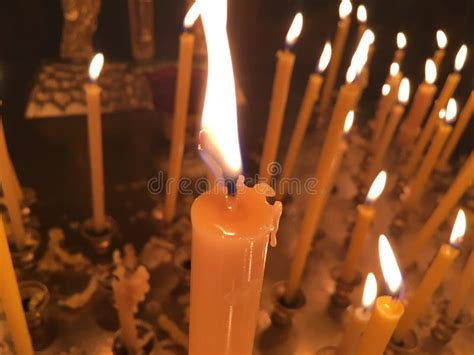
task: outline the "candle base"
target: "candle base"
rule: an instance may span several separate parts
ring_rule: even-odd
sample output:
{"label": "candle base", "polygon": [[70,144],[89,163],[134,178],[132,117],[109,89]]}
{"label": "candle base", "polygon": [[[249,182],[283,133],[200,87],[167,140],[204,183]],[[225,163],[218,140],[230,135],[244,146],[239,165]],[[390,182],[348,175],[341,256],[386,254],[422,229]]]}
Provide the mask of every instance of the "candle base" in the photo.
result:
{"label": "candle base", "polygon": [[338,316],[342,314],[345,310],[351,303],[350,297],[352,292],[356,286],[360,284],[362,280],[362,276],[360,272],[357,273],[352,282],[347,282],[341,279],[340,275],[340,271],[339,267],[331,269],[331,277],[336,283],[334,292],[331,296],[330,301],[328,308],[328,312],[329,314]]}
{"label": "candle base", "polygon": [[316,353],[316,355],[336,355],[337,353],[337,347],[333,346],[326,346],[324,347],[319,349]]}
{"label": "candle base", "polygon": [[298,291],[295,297],[293,304],[287,304],[284,298],[286,287],[286,281],[281,281],[274,284],[273,289],[273,294],[274,308],[271,315],[272,324],[278,326],[283,327],[288,326],[292,323],[292,319],[297,310],[301,308],[305,305],[306,301],[305,296],[301,290]]}
{"label": "candle base", "polygon": [[[35,266],[35,261],[36,253],[41,241],[41,237],[39,233],[36,229],[30,228],[26,228],[25,233],[25,244],[24,249],[18,250],[14,244],[10,244],[10,248],[13,262],[15,269],[23,271],[26,270],[30,270]],[[9,240],[13,240],[13,238],[8,238]]]}
{"label": "candle base", "polygon": [[117,222],[112,218],[106,215],[106,221],[105,230],[99,233],[94,230],[93,222],[91,218],[87,219],[81,224],[80,229],[80,233],[83,238],[87,240],[92,250],[96,255],[103,256],[110,252],[112,243],[114,238],[117,234],[119,229]]}
{"label": "candle base", "polygon": [[188,289],[189,289],[190,285],[191,263],[191,250],[190,246],[184,246],[176,250],[174,257],[174,264],[178,273],[180,281],[180,285]]}
{"label": "candle base", "polygon": [[112,355],[136,355],[134,354],[148,355],[154,353],[157,342],[157,339],[152,325],[148,323],[141,320],[136,320],[136,325],[138,334],[139,342],[139,349],[133,354],[129,352],[125,345],[121,336],[121,330],[117,331],[114,336],[112,346]]}
{"label": "candle base", "polygon": [[57,332],[55,322],[47,316],[46,311],[50,298],[50,294],[48,289],[43,283],[36,281],[23,281],[19,283],[19,289],[28,327],[32,340],[33,346],[35,351],[40,351],[45,349],[54,341]]}
{"label": "candle base", "polygon": [[389,341],[388,348],[396,354],[419,354],[419,343],[418,338],[416,334],[413,330],[410,330],[401,342],[395,342],[393,338]]}

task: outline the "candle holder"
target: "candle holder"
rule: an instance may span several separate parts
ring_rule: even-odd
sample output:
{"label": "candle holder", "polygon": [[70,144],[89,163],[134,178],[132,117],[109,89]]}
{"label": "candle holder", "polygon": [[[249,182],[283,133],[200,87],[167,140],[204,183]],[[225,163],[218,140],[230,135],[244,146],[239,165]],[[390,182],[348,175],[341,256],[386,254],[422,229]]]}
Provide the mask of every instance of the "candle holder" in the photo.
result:
{"label": "candle holder", "polygon": [[[37,250],[40,244],[41,240],[40,234],[36,229],[30,228],[25,228],[25,246],[20,250],[17,249],[15,244],[11,242],[10,247],[12,258],[13,263],[16,269],[23,270],[30,270],[33,268]],[[13,238],[8,238],[9,240],[13,240]]]}
{"label": "candle holder", "polygon": [[56,336],[56,327],[54,322],[46,316],[46,309],[49,303],[50,295],[48,288],[42,282],[30,280],[32,281],[23,281],[19,283],[19,289],[28,327],[32,340],[34,348],[37,351],[47,348],[53,341]]}
{"label": "candle holder", "polygon": [[174,264],[178,272],[180,283],[185,287],[189,289],[190,285],[191,260],[191,250],[190,246],[183,246],[178,249],[175,253],[174,258]]}
{"label": "candle holder", "polygon": [[[140,347],[135,354],[148,355],[153,353],[157,343],[157,340],[154,329],[152,325],[144,321],[136,319],[136,324]],[[112,350],[113,355],[134,355],[129,352],[126,347],[121,336],[121,330],[118,330],[113,337]]]}
{"label": "candle holder", "polygon": [[406,336],[405,336],[401,342],[395,342],[393,338],[389,341],[388,348],[396,354],[419,354],[419,343],[418,338],[416,334],[413,330],[410,330]]}
{"label": "candle holder", "polygon": [[111,246],[114,238],[118,233],[118,225],[116,221],[112,218],[110,216],[106,216],[106,221],[105,230],[99,233],[94,230],[93,222],[91,218],[86,219],[80,226],[80,233],[83,238],[87,240],[93,251],[96,255],[103,256],[107,254],[111,250]]}
{"label": "candle holder", "polygon": [[289,304],[285,301],[284,296],[286,288],[286,281],[281,281],[273,284],[273,294],[274,308],[271,315],[272,324],[278,326],[283,327],[288,326],[292,323],[292,319],[297,310],[303,307],[306,303],[306,298],[302,291],[303,290],[298,290],[293,303]]}
{"label": "candle holder", "polygon": [[359,271],[352,282],[347,282],[341,279],[340,274],[340,267],[336,267],[331,270],[330,274],[332,278],[336,283],[334,293],[331,295],[330,302],[328,309],[329,314],[337,316],[341,315],[345,310],[351,303],[350,297],[352,292],[354,288],[360,284],[362,280],[362,275]]}

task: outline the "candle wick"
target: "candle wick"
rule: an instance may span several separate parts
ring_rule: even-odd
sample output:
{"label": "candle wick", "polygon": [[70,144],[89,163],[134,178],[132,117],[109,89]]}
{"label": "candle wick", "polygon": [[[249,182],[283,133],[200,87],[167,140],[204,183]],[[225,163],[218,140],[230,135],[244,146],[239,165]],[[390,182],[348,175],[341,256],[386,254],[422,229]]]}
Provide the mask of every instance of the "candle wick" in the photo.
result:
{"label": "candle wick", "polygon": [[237,190],[236,182],[235,178],[231,177],[226,177],[224,178],[225,182],[225,185],[227,189],[227,193],[229,197],[235,197]]}

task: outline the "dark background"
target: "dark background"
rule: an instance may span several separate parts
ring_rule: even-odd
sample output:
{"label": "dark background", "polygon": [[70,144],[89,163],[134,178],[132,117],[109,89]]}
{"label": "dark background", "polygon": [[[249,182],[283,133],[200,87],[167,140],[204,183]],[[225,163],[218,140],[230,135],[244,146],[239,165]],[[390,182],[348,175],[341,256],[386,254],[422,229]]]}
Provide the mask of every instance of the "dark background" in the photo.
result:
{"label": "dark background", "polygon": [[[60,0],[3,0],[0,6],[0,96],[4,101],[4,114],[7,138],[13,160],[22,182],[43,191],[53,191],[58,197],[67,193],[77,206],[87,207],[89,201],[83,194],[89,190],[88,164],[85,120],[77,117],[27,121],[23,116],[35,73],[42,62],[58,58],[62,19]],[[332,35],[337,22],[339,1],[309,0],[304,1],[264,0],[229,0],[229,34],[236,76],[248,99],[248,105],[240,115],[240,122],[244,159],[252,152],[260,153],[267,113],[274,67],[274,52],[283,46],[284,38],[295,12],[302,10],[304,17],[303,33],[294,49],[297,57],[281,146],[286,144],[308,75],[313,69],[320,54],[324,41]],[[462,73],[463,78],[455,94],[461,107],[473,86],[474,0],[415,0],[377,1],[364,2],[368,10],[368,25],[376,34],[376,50],[371,68],[370,85],[363,99],[363,114],[359,121],[369,118],[395,49],[395,34],[402,29],[408,37],[406,57],[402,70],[411,80],[413,93],[424,74],[424,62],[436,48],[435,33],[438,28],[445,30],[449,39],[446,56],[437,81],[439,90],[447,74],[452,70],[455,54],[462,43],[469,45],[469,56]],[[104,121],[106,180],[112,182],[135,179],[153,174],[156,151],[168,149],[158,126],[147,113],[118,114],[112,119]],[[107,61],[131,60],[128,27],[127,0],[102,0],[98,29],[94,41],[95,47],[104,53]],[[156,0],[155,5],[155,21],[156,59],[161,60],[174,60],[177,55],[177,40],[185,10],[184,1]],[[457,153],[464,153],[472,149],[473,122],[466,131]],[[346,67],[354,46],[356,23],[355,19],[342,68]]]}

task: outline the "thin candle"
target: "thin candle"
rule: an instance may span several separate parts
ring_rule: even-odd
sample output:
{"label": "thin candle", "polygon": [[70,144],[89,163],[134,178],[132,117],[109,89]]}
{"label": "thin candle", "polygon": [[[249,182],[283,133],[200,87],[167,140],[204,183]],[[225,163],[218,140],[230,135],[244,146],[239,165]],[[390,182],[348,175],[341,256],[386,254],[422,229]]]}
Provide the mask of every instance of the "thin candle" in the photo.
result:
{"label": "thin candle", "polygon": [[299,111],[288,149],[284,160],[282,172],[279,183],[276,199],[279,200],[287,194],[287,179],[292,176],[296,159],[298,155],[314,106],[315,103],[318,99],[322,81],[323,81],[322,74],[328,65],[331,55],[331,46],[329,42],[326,42],[317,67],[317,72],[311,74],[308,80],[305,92]]}
{"label": "thin candle", "polygon": [[459,254],[459,245],[463,239],[466,228],[466,219],[464,211],[461,208],[458,212],[451,234],[449,244],[442,244],[436,256],[430,265],[423,278],[412,297],[408,298],[408,305],[405,312],[398,325],[393,337],[395,342],[402,343],[407,334],[413,326],[416,321],[429,304],[434,293],[441,283],[450,267]]}
{"label": "thin candle", "polygon": [[396,37],[397,49],[394,54],[392,62],[396,62],[400,65],[402,64],[405,56],[405,48],[407,44],[407,40],[406,35],[402,32],[398,32]]}
{"label": "thin candle", "polygon": [[303,24],[303,16],[299,12],[294,18],[286,37],[286,49],[277,51],[277,62],[273,84],[269,115],[268,117],[263,149],[260,164],[259,176],[261,181],[267,181],[271,176],[271,166],[276,160],[280,138],[281,129],[284,117],[295,57],[290,49],[296,42],[301,32]]}
{"label": "thin candle", "polygon": [[357,43],[361,39],[364,32],[366,31],[367,27],[366,22],[367,24],[367,11],[365,6],[360,4],[357,8],[357,14],[356,14],[358,22]]}
{"label": "thin candle", "polygon": [[449,302],[448,307],[446,311],[446,315],[450,320],[455,321],[459,318],[460,313],[467,300],[468,300],[469,292],[472,287],[474,283],[474,251],[471,251],[470,255],[465,264],[461,274],[456,283],[455,282],[456,287],[453,296]]}
{"label": "thin candle", "polygon": [[188,114],[189,95],[192,71],[192,64],[195,36],[188,30],[193,26],[199,15],[198,3],[196,1],[188,11],[183,21],[184,29],[183,33],[179,36],[179,47],[178,62],[176,84],[174,113],[169,161],[168,178],[169,184],[167,190],[164,215],[167,222],[171,222],[175,215],[179,181],[181,174],[181,170],[185,141],[186,125]]}
{"label": "thin candle", "polygon": [[448,41],[447,37],[444,31],[440,30],[439,29],[436,33],[436,39],[438,48],[435,52],[433,58],[433,60],[437,68],[439,69],[441,65],[443,59],[445,55],[445,49],[447,45]]}

